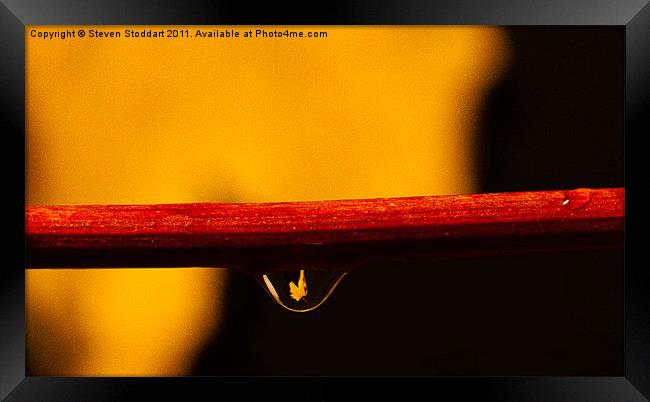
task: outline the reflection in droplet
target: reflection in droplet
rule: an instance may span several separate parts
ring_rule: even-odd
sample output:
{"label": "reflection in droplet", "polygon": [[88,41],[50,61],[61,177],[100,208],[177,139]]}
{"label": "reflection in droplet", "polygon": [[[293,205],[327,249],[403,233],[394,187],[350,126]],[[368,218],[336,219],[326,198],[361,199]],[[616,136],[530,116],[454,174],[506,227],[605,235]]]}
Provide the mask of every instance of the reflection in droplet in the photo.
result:
{"label": "reflection in droplet", "polygon": [[583,188],[564,192],[564,199],[562,205],[573,210],[577,210],[582,208],[586,206],[591,200],[593,195],[592,190]]}
{"label": "reflection in droplet", "polygon": [[294,312],[305,312],[310,311],[320,306],[331,295],[333,291],[347,272],[339,272],[324,270],[307,270],[302,269],[291,271],[278,271],[271,272],[261,275],[260,281],[267,292],[278,304],[287,309]]}

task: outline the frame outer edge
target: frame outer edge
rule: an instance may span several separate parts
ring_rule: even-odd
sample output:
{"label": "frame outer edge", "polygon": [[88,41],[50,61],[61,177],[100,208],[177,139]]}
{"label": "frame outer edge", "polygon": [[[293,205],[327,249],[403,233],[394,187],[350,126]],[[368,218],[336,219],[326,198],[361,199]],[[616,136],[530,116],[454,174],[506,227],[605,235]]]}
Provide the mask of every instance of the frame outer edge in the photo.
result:
{"label": "frame outer edge", "polygon": [[[626,148],[625,185],[634,192],[638,183],[643,180],[642,173],[630,166],[630,159],[642,160],[647,158],[646,149],[638,146],[641,140],[650,133],[650,34],[650,2],[629,21],[625,28],[626,60],[626,121],[625,134]],[[643,250],[626,248],[625,261],[625,376],[646,398],[650,393],[650,323],[650,302],[648,294],[650,287],[650,272],[644,262]],[[625,239],[627,244],[630,232],[643,228],[647,222],[647,211],[639,200],[631,197],[626,199],[626,232]]]}
{"label": "frame outer edge", "polygon": [[[5,222],[5,232],[7,247],[2,249],[11,252],[3,254],[4,265],[0,269],[0,399],[4,398],[11,390],[25,378],[25,311],[24,307],[25,293],[24,271],[25,257],[24,213],[18,210],[24,208],[24,168],[23,173],[17,179],[23,183],[15,183],[20,189],[20,196],[4,201],[9,204],[6,210],[11,212]],[[0,58],[0,111],[2,115],[1,123],[5,154],[10,154],[12,158],[2,158],[2,172],[16,172],[19,168],[14,164],[24,161],[24,102],[20,102],[24,97],[24,60],[25,54],[24,25],[4,4],[0,4],[0,50],[3,54]]]}
{"label": "frame outer edge", "polygon": [[[119,21],[120,12],[98,18],[93,10],[99,6],[99,1],[92,1],[82,10],[59,9],[57,13],[49,14],[47,10],[35,11],[42,2],[29,1],[25,7],[19,2],[11,0],[1,0],[0,5],[0,52],[15,56],[0,60],[0,72],[4,82],[24,81],[24,25],[9,7],[29,23],[67,23],[82,17],[85,22],[104,23],[142,23],[157,15],[167,23],[186,23],[190,20],[201,20],[212,19],[211,24],[224,17],[207,17],[194,13],[198,7],[192,1],[191,11],[174,16],[172,11],[150,10],[150,16],[145,15],[145,7],[128,10],[129,17]],[[0,270],[0,326],[2,333],[0,340],[0,400],[18,384],[25,378],[24,279],[24,253],[14,252],[7,265]],[[486,23],[491,19],[495,25],[493,14],[508,14],[507,18],[499,18],[502,24],[552,24],[569,24],[568,20],[575,19],[575,24],[600,24],[604,21],[617,26],[617,21],[631,14],[632,7],[638,9],[638,1],[614,2],[612,7],[620,11],[614,14],[595,16],[606,7],[593,7],[590,13],[587,8],[595,5],[575,2],[573,6],[569,5],[564,16],[555,14],[552,9],[542,16],[526,17],[516,10],[504,10],[503,6],[495,8],[494,13],[478,18],[471,12],[457,12],[460,8],[471,7],[470,2],[462,1],[459,7],[451,7],[452,1],[446,6],[454,9],[434,17],[436,6],[419,16],[410,16],[414,23],[438,24],[474,20],[474,24]],[[626,359],[625,376],[636,389],[647,396],[650,391],[650,387],[642,369],[648,369],[650,349],[644,351],[642,347],[650,343],[650,331],[647,327],[647,319],[649,315],[647,290],[650,286],[649,269],[644,274],[638,266],[637,272],[626,272]],[[648,128],[648,94],[639,93],[648,83],[647,60],[650,53],[649,39],[644,34],[650,26],[650,8],[646,3],[645,7],[626,24],[626,102],[630,107],[626,112],[626,142],[632,133],[644,135],[641,130],[632,129],[634,123],[643,126],[640,118],[645,118],[644,125]],[[14,105],[16,109],[6,107],[24,98],[24,85],[14,85],[23,91],[19,93],[0,93],[2,112],[13,119],[2,123],[7,135],[11,132],[24,132],[24,105]],[[14,224],[19,224],[24,235],[24,181],[23,192],[15,204],[20,204],[20,210],[16,210],[17,219],[11,221],[7,231],[14,229]],[[11,239],[23,251],[24,236]],[[635,202],[629,197],[626,201],[636,215]],[[396,19],[402,21],[409,12],[399,12]],[[234,23],[229,14],[221,24]],[[373,18],[359,16],[360,24],[365,19],[370,23]],[[583,9],[587,14],[581,17],[576,8]],[[630,176],[626,161],[626,184]],[[181,3],[177,3],[176,10],[186,8]],[[17,140],[24,146],[24,135]],[[632,254],[628,252],[626,258],[629,262]],[[632,302],[637,303],[637,307],[630,308]],[[12,115],[18,110],[23,113]],[[634,285],[627,291],[627,285]],[[340,23],[346,23],[345,17]]]}

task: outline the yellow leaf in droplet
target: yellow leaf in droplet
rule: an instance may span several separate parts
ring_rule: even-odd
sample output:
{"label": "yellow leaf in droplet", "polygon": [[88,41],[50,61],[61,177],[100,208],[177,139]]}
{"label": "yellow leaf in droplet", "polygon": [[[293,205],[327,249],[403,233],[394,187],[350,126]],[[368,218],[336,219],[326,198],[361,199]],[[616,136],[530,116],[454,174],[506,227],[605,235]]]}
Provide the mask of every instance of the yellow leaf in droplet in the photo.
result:
{"label": "yellow leaf in droplet", "polygon": [[291,297],[297,301],[299,301],[307,295],[307,286],[305,277],[304,270],[300,270],[300,276],[298,281],[298,285],[294,284],[294,282],[290,280],[289,285],[290,293]]}

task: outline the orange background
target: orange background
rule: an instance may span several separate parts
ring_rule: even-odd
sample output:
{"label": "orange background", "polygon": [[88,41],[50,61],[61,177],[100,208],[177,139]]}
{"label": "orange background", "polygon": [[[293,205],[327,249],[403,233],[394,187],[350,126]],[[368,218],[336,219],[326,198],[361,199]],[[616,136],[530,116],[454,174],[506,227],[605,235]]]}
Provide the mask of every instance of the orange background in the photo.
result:
{"label": "orange background", "polygon": [[[45,40],[30,37],[31,29],[51,31],[83,27],[26,27],[27,204],[136,204],[147,203],[288,201],[468,193],[475,191],[474,142],[479,110],[487,91],[507,66],[509,54],[503,31],[494,27],[308,27],[329,32],[327,38],[311,39],[107,39],[75,38]],[[26,270],[28,367],[31,375],[186,375],[201,347],[218,332],[224,310],[223,295],[227,290],[227,269]],[[94,28],[104,30],[125,29],[115,26]],[[242,32],[256,27],[234,27]]]}

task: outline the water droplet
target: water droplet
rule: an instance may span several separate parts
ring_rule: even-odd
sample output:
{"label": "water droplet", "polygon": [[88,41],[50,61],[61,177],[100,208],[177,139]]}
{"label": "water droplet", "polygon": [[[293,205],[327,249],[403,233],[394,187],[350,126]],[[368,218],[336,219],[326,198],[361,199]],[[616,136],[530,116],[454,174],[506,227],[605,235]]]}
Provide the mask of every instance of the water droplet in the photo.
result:
{"label": "water droplet", "polygon": [[562,205],[573,210],[577,210],[582,208],[586,206],[591,200],[593,196],[593,192],[589,189],[580,188],[573,190],[564,192],[564,199]]}
{"label": "water droplet", "polygon": [[294,312],[305,312],[310,311],[320,306],[330,296],[347,272],[340,272],[325,270],[308,270],[300,269],[289,271],[275,271],[263,274],[259,278],[260,282],[267,292],[278,304],[287,309]]}

